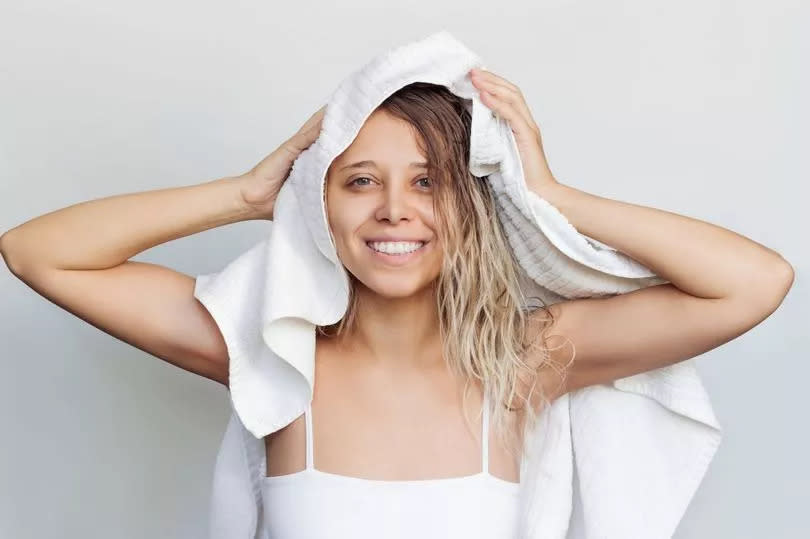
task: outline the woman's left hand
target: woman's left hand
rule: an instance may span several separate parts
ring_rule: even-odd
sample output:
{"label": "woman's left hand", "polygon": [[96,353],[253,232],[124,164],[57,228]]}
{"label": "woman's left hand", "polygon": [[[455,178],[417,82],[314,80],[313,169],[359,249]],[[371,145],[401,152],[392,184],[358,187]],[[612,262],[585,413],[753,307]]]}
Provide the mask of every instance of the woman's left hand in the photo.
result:
{"label": "woman's left hand", "polygon": [[517,86],[490,71],[475,68],[470,71],[471,80],[480,93],[481,102],[507,121],[515,137],[528,187],[541,196],[544,190],[558,183],[551,173],[544,153],[540,131],[534,120],[521,92]]}

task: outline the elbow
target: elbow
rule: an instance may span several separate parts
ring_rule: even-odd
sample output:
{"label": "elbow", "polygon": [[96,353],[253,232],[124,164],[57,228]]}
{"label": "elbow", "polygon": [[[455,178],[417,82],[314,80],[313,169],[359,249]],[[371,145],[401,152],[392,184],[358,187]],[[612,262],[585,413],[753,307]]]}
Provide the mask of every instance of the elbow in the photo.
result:
{"label": "elbow", "polygon": [[792,287],[794,282],[795,274],[793,267],[786,260],[782,259],[784,261],[776,272],[774,288],[770,297],[770,304],[766,306],[772,314],[775,310],[780,306]]}
{"label": "elbow", "polygon": [[9,231],[8,231],[1,235],[0,236],[0,253],[5,263],[11,271],[10,255],[9,238]]}
{"label": "elbow", "polygon": [[793,266],[785,259],[779,256],[775,263],[758,273],[757,277],[743,290],[737,294],[750,306],[754,306],[763,311],[766,317],[775,311],[782,303],[793,285],[795,274]]}
{"label": "elbow", "polygon": [[15,238],[13,233],[14,228],[0,235],[0,254],[2,257],[4,262],[12,274],[16,276],[20,276],[22,272],[21,264],[19,260],[18,251],[14,245]]}
{"label": "elbow", "polygon": [[780,302],[787,294],[792,287],[795,276],[795,272],[793,266],[783,257],[777,253],[778,257],[775,268],[773,271],[773,277],[775,281],[776,293]]}
{"label": "elbow", "polygon": [[791,288],[792,288],[795,277],[795,272],[793,266],[786,260],[782,257],[781,272],[778,282],[779,284],[778,288],[779,302],[781,302],[788,293]]}

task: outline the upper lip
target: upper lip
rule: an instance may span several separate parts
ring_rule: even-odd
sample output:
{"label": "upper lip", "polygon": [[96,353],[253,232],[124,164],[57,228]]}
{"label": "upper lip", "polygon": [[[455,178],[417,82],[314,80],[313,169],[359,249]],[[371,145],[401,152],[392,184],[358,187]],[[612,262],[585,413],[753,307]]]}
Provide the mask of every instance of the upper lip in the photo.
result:
{"label": "upper lip", "polygon": [[428,240],[421,239],[417,238],[389,237],[375,237],[366,239],[366,242],[420,242],[427,243]]}

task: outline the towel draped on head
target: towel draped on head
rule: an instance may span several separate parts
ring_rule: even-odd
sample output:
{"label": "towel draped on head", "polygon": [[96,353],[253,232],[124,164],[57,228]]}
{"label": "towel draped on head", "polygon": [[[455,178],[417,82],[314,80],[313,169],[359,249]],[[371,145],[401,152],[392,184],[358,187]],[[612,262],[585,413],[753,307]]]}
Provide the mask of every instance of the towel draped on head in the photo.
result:
{"label": "towel draped on head", "polygon": [[[211,502],[211,538],[261,537],[261,483],[266,467],[263,437],[282,428],[303,414],[312,398],[314,380],[315,326],[339,322],[349,305],[349,278],[337,255],[328,227],[324,193],[326,171],[333,160],[350,145],[369,116],[391,94],[412,82],[438,83],[464,99],[472,118],[469,169],[476,177],[487,175],[495,196],[498,217],[521,269],[521,287],[527,297],[539,297],[547,304],[577,298],[619,294],[667,282],[629,256],[576,230],[556,208],[527,188],[514,136],[507,122],[482,104],[467,72],[473,67],[485,67],[480,58],[445,30],[383,53],[347,77],[329,97],[318,139],[298,156],[278,195],[268,236],[216,273],[198,276],[194,293],[215,320],[228,347],[232,415],[217,458]],[[521,463],[522,537],[550,539],[584,537],[649,539],[671,537],[720,443],[721,430],[694,365],[689,361],[566,394],[544,410]]]}

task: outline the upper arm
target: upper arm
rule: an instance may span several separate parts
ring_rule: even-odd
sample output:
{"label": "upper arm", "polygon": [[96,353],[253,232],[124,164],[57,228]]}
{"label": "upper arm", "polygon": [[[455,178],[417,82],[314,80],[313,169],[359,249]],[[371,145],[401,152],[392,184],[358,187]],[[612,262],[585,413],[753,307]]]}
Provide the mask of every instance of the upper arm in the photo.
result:
{"label": "upper arm", "polygon": [[224,340],[214,320],[205,308],[194,296],[195,278],[159,265],[132,261],[127,261],[112,268],[96,270],[72,270],[45,268],[30,268],[17,276],[45,298],[108,334],[185,370],[228,385],[228,354]]}
{"label": "upper arm", "polygon": [[615,380],[670,365],[699,355],[723,344],[748,331],[770,315],[778,306],[790,286],[776,279],[776,284],[758,292],[719,299],[701,298],[686,293],[669,283],[644,288],[616,296],[570,300],[548,306],[556,320],[548,333],[554,346],[560,347],[549,352],[549,359],[558,366],[571,362],[563,385],[553,372],[540,373],[541,378],[556,379],[557,384],[549,383],[555,398],[567,392],[592,385],[609,383]]}

